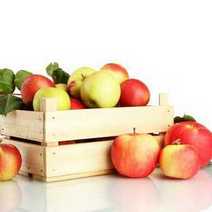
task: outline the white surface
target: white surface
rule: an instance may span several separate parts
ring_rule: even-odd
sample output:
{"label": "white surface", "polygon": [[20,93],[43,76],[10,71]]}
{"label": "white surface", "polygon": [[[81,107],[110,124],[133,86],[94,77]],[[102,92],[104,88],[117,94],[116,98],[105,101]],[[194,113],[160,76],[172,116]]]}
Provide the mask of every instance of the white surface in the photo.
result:
{"label": "white surface", "polygon": [[212,165],[206,169],[199,172],[196,176],[189,180],[175,180],[165,179],[161,177],[159,170],[156,170],[149,178],[141,179],[134,179],[124,178],[114,175],[87,178],[48,184],[36,181],[32,181],[25,177],[18,176],[14,181],[10,182],[0,183],[0,211],[5,212],[9,211],[16,212],[82,212],[150,212],[187,212],[212,211]]}
{"label": "white surface", "polygon": [[195,115],[199,121],[205,124],[212,129],[212,102],[210,96],[211,87],[212,53],[212,30],[211,26],[212,14],[212,0],[206,0],[150,0],[146,1],[138,0],[109,0],[105,1],[95,0],[79,0],[75,1],[69,0],[38,0],[34,1],[24,0],[15,1],[14,0],[1,1],[0,24],[1,28],[0,43],[0,67],[9,67],[15,70],[24,68],[39,73],[44,73],[44,68],[50,61],[57,61],[70,72],[82,65],[89,65],[96,68],[100,67],[105,63],[112,61],[119,62],[127,67],[132,77],[137,77],[144,81],[151,89],[154,98],[160,90],[170,92],[177,113],[190,113]]}

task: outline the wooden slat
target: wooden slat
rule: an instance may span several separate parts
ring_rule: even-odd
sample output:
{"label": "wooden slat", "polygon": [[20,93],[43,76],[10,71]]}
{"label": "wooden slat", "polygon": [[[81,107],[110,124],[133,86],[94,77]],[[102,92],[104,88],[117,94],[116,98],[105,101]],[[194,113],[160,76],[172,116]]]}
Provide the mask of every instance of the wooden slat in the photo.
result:
{"label": "wooden slat", "polygon": [[21,154],[22,158],[22,162],[21,173],[29,173],[37,175],[44,176],[45,171],[44,162],[44,150],[45,148],[39,145],[32,144],[24,142],[14,141],[16,140],[3,139],[3,143],[15,145],[19,150]]}
{"label": "wooden slat", "polygon": [[85,139],[92,138],[109,137],[127,133],[132,133],[134,128],[136,128],[136,132],[141,133],[164,132],[173,124],[173,118],[174,114],[172,106],[147,106],[143,107],[123,107],[119,108],[99,109],[93,109],[75,110],[55,112],[45,112],[45,139],[47,142],[51,142],[67,140]]}
{"label": "wooden slat", "polygon": [[165,106],[169,105],[169,103],[168,94],[166,93],[160,93],[159,96],[159,105],[161,106]]}
{"label": "wooden slat", "polygon": [[15,137],[42,142],[44,138],[44,122],[43,118],[44,116],[42,112],[22,111],[18,110],[13,112],[12,112],[7,115],[3,123],[3,127],[1,131],[3,135]]}
{"label": "wooden slat", "polygon": [[112,141],[108,139],[108,141],[95,142],[87,143],[73,144],[55,147],[46,147],[46,170],[47,178],[52,177],[68,175],[78,175],[82,173],[88,173],[99,172],[112,169],[113,167],[110,158],[110,149]]}
{"label": "wooden slat", "polygon": [[34,179],[36,179],[47,182],[54,182],[67,180],[76,179],[87,177],[97,176],[101,175],[105,175],[113,173],[115,171],[112,169],[108,169],[106,170],[97,171],[91,172],[79,173],[67,175],[62,176],[50,177],[40,177],[36,176],[36,178]]}

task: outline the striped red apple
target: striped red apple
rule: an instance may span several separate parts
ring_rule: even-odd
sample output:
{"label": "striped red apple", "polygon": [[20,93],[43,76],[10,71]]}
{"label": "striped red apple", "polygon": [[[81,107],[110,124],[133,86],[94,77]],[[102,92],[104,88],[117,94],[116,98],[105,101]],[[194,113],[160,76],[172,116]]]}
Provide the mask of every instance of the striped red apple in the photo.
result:
{"label": "striped red apple", "polygon": [[118,173],[124,176],[131,177],[145,177],[149,175],[155,168],[157,163],[160,150],[160,147],[157,140],[153,136],[146,134],[128,134],[119,136],[115,139],[112,145],[111,152],[111,156],[113,164]]}

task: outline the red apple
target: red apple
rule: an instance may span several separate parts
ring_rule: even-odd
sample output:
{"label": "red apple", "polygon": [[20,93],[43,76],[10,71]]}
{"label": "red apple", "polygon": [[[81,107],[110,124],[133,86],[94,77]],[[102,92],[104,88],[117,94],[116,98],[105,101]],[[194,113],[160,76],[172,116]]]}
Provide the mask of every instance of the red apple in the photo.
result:
{"label": "red apple", "polygon": [[85,109],[86,107],[81,101],[73,98],[71,98],[71,109]]}
{"label": "red apple", "polygon": [[200,124],[196,122],[192,121],[188,121],[184,122],[178,123],[172,126],[167,132],[165,136],[164,143],[166,145],[171,144],[177,141],[178,141],[183,144],[190,144],[194,146],[197,150],[200,158],[200,163],[201,167],[207,165],[211,158],[212,152],[212,134],[207,128]]}
{"label": "red apple", "polygon": [[105,64],[100,70],[106,71],[111,73],[114,77],[115,78],[117,79],[119,83],[121,83],[128,79],[129,77],[128,71],[122,66],[118,64],[112,63],[107,63],[109,64]]}
{"label": "red apple", "polygon": [[50,87],[54,87],[54,83],[49,79],[47,77],[40,75],[35,75],[35,74],[26,78],[26,79],[23,83],[21,89],[21,95],[24,103],[27,104],[28,104],[32,103],[33,99],[34,96],[37,91],[41,88]]}
{"label": "red apple", "polygon": [[160,167],[164,175],[168,177],[180,179],[187,179],[193,177],[198,171],[200,167],[200,163],[198,153],[195,148],[191,145],[181,144],[174,144],[172,145],[168,145],[161,151],[159,159]]}
{"label": "red apple", "polygon": [[19,171],[21,167],[22,161],[21,155],[19,151],[14,145],[8,144],[0,144],[0,181],[10,180],[11,179],[18,174]]}
{"label": "red apple", "polygon": [[139,80],[135,79],[131,79],[124,81],[121,85],[121,96],[119,102],[121,106],[143,106],[147,105],[150,99],[150,92],[148,88],[144,83]]}
{"label": "red apple", "polygon": [[124,135],[117,137],[114,141],[112,145],[111,154],[113,164],[117,171],[122,175],[130,177],[145,177],[149,175],[154,169],[156,166],[160,149],[160,147],[157,141],[153,136],[146,134],[130,134],[128,135]]}

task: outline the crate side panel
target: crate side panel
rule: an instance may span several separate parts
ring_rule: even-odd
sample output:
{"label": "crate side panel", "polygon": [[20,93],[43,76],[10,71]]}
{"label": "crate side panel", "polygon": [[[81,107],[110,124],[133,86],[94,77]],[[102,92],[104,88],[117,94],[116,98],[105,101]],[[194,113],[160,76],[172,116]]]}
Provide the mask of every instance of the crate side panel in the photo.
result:
{"label": "crate side panel", "polygon": [[100,109],[90,109],[78,110],[55,112],[47,112],[46,117],[45,140],[49,142],[69,140],[106,137],[115,136],[126,133],[132,133],[134,128],[136,128],[136,132],[141,133],[163,132],[167,131],[168,127],[173,124],[173,118],[174,114],[172,106],[146,106],[144,107],[124,107],[120,108]]}
{"label": "crate side panel", "polygon": [[21,173],[28,173],[37,175],[44,176],[45,169],[44,164],[44,147],[37,145],[23,142],[7,139],[3,139],[3,143],[12,144],[16,146],[19,150],[21,154],[22,158],[22,162]]}
{"label": "crate side panel", "polygon": [[1,131],[2,134],[8,136],[16,137],[31,140],[38,141],[42,142],[44,137],[44,127],[43,112],[20,111],[17,110],[8,114],[4,120],[3,124],[3,128]]}
{"label": "crate side panel", "polygon": [[95,142],[87,143],[73,144],[55,147],[46,147],[46,171],[47,177],[53,177],[67,175],[76,175],[80,174],[83,175],[83,173],[88,173],[86,176],[89,176],[89,173],[100,172],[103,171],[110,170],[113,168],[110,157],[110,149],[112,141],[108,139],[108,141]]}

